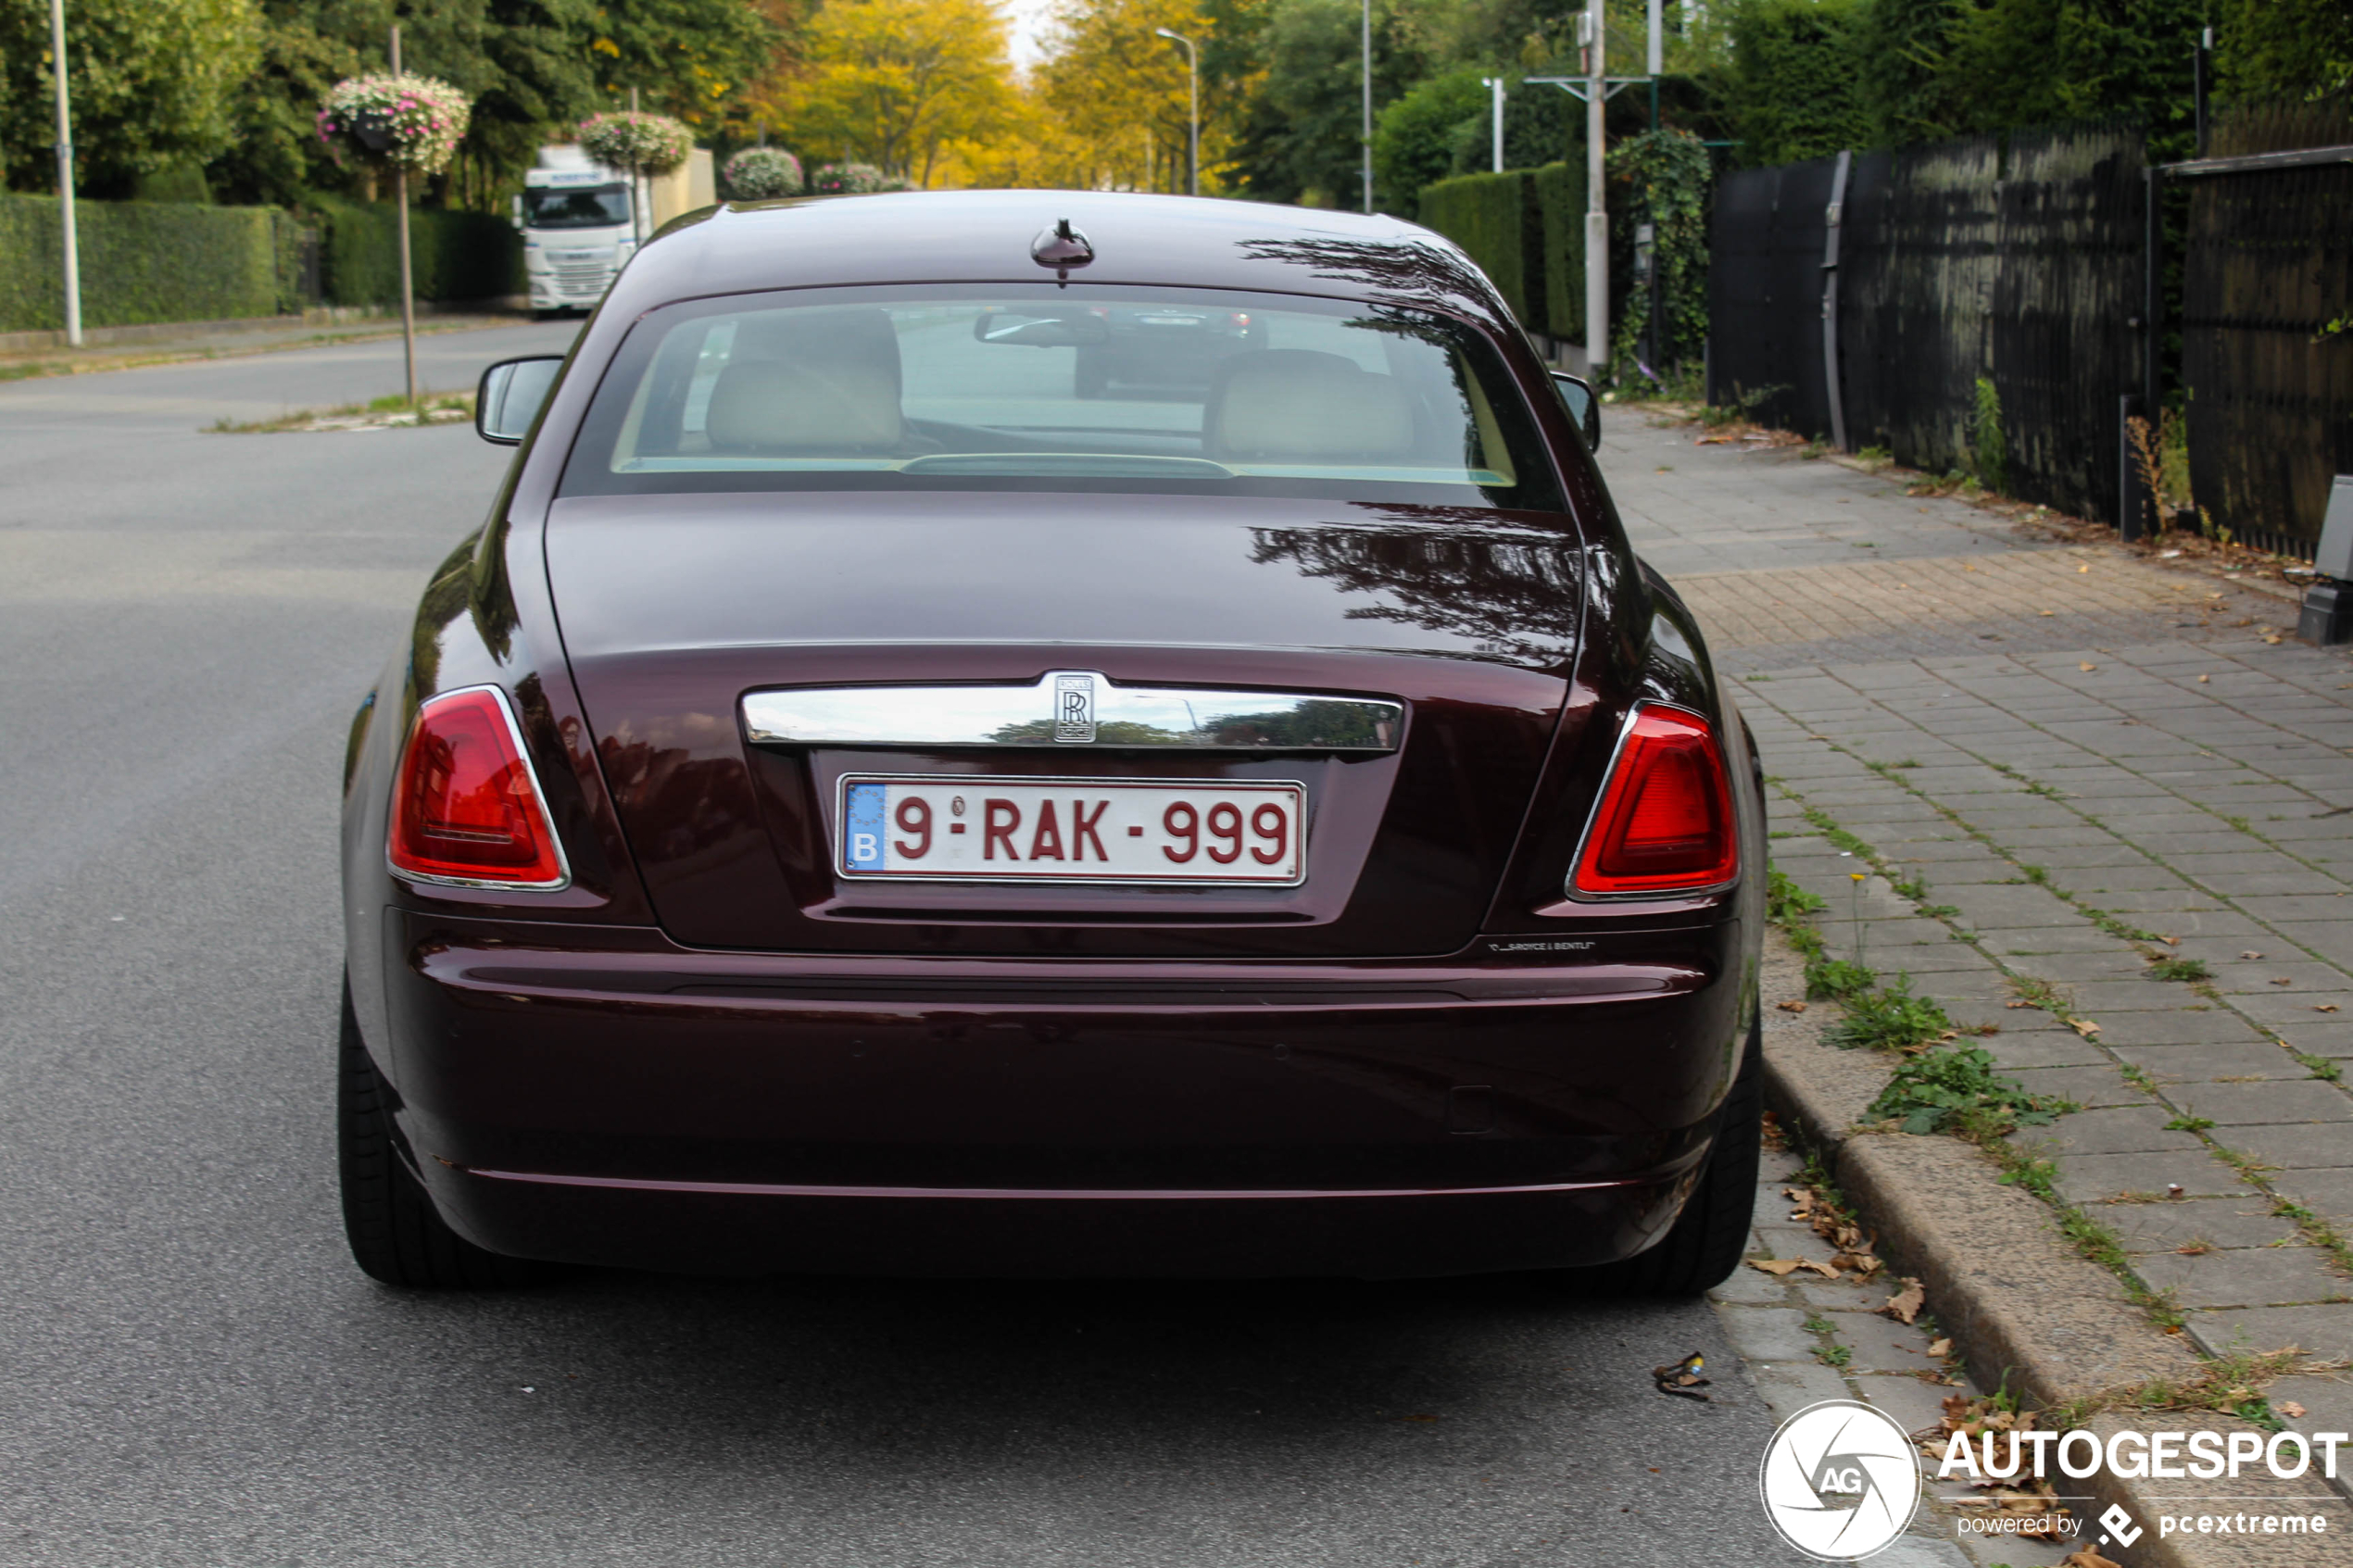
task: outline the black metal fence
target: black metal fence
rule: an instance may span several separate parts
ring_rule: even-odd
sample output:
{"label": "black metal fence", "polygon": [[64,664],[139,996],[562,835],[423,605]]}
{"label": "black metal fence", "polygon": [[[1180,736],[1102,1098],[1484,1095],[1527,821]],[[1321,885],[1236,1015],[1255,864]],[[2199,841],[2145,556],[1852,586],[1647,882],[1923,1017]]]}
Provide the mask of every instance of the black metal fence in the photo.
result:
{"label": "black metal fence", "polygon": [[[1985,466],[1990,429],[2002,432],[2007,491],[2070,511],[2112,517],[2117,505],[2120,398],[2140,386],[2138,298],[2143,284],[2145,209],[2141,138],[2132,128],[2101,123],[1854,156],[1841,190],[1836,158],[1736,172],[1718,186],[1712,235],[1710,401],[1734,402],[1744,390],[1777,389],[1755,403],[1755,418],[1825,438],[1843,429],[1848,447],[1884,446],[1902,463],[1933,471]],[[1826,308],[1835,328],[1833,349],[1822,331]]]}
{"label": "black metal fence", "polygon": [[[2257,546],[2310,558],[2334,474],[2353,471],[2353,327],[2325,330],[2353,313],[2353,162],[2239,172],[2193,179],[2184,270],[2182,374],[2186,393],[2191,491],[2214,521]],[[2334,103],[2267,107],[2221,117],[2208,151],[2217,158],[2353,144],[2353,114],[2342,99]]]}

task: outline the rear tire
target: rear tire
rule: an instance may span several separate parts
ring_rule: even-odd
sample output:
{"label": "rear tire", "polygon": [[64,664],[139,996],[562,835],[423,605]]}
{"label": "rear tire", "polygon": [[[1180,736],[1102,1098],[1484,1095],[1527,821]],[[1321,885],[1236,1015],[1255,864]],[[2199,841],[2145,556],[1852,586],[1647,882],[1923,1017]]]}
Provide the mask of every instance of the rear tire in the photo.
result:
{"label": "rear tire", "polygon": [[1762,1082],[1760,1018],[1753,1016],[1741,1068],[1721,1111],[1718,1129],[1703,1173],[1676,1223],[1657,1244],[1637,1256],[1600,1267],[1563,1271],[1566,1281],[1580,1291],[1611,1296],[1696,1297],[1722,1283],[1739,1266],[1753,1221],[1761,1150]]}
{"label": "rear tire", "polygon": [[540,1265],[491,1253],[459,1236],[440,1216],[400,1151],[390,1122],[393,1095],[369,1055],[359,1032],[347,978],[343,988],[339,1050],[337,1152],[345,1230],[353,1257],[362,1271],[384,1284],[412,1288],[502,1288],[531,1283],[541,1276]]}

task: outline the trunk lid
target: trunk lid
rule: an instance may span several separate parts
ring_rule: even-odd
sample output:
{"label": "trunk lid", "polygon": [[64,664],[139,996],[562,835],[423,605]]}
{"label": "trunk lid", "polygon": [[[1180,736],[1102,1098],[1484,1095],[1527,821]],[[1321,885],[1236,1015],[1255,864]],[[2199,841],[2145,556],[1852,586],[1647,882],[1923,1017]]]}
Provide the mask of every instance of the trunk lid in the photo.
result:
{"label": "trunk lid", "polygon": [[[688,946],[770,950],[1139,957],[1287,957],[1439,954],[1459,949],[1478,932],[1518,834],[1565,705],[1581,597],[1581,546],[1567,523],[1553,517],[1327,502],[1089,494],[830,493],[569,498],[555,503],[546,536],[548,571],[568,654],[630,847],[664,930]],[[1305,788],[1307,880],[1296,887],[1162,887],[848,881],[835,871],[844,772],[996,778],[1290,781]],[[1404,709],[1394,749],[1336,749],[1293,734],[1271,749],[1123,747],[1110,726],[1093,745],[931,746],[753,743],[742,718],[745,695],[781,688],[973,687],[976,708],[1073,670],[1112,689],[1174,687],[1387,700]]]}

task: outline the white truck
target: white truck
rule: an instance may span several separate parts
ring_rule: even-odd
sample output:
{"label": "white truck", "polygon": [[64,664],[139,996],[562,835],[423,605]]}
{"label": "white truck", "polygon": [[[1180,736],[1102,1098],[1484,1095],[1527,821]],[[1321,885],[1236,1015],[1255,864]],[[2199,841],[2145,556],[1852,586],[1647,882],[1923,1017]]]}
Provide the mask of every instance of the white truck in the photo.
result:
{"label": "white truck", "polygon": [[535,168],[525,173],[525,191],[514,200],[514,222],[522,231],[530,305],[535,313],[594,309],[641,241],[674,217],[712,204],[716,200],[712,156],[709,149],[694,148],[686,162],[672,172],[635,182],[623,173],[597,165],[575,144],[542,146]]}
{"label": "white truck", "polygon": [[594,164],[577,145],[560,144],[541,147],[535,168],[525,174],[525,191],[514,201],[514,220],[522,232],[530,307],[536,313],[594,309],[635,249],[640,233],[635,212],[639,194],[627,175]]}

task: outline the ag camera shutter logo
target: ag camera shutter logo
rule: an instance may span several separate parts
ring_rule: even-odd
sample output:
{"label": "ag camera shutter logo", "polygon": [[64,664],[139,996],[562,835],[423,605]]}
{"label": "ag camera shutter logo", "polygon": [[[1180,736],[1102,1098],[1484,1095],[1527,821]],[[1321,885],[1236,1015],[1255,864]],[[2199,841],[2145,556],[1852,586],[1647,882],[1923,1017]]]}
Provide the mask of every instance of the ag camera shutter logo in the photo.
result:
{"label": "ag camera shutter logo", "polygon": [[1808,1406],[1785,1421],[1771,1438],[1759,1470],[1760,1496],[1768,1520],[1788,1544],[1822,1562],[1855,1562],[1882,1551],[1902,1535],[1918,1509],[1922,1488],[1919,1466],[1908,1436],[1894,1420],[1869,1405],[1848,1400],[1830,1400]]}

